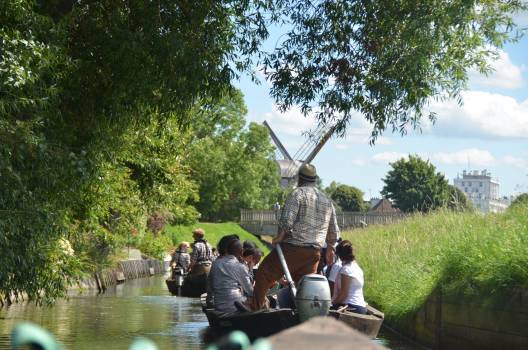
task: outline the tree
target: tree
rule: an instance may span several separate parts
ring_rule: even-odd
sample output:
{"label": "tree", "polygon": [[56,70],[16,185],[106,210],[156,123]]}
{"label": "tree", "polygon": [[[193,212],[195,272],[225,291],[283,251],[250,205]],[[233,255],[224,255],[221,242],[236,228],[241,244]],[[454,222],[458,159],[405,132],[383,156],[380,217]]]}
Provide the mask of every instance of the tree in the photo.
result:
{"label": "tree", "polygon": [[522,205],[528,205],[528,193],[523,193],[519,195],[512,201],[510,207],[514,207]]}
{"label": "tree", "polygon": [[344,211],[363,211],[368,208],[365,206],[363,198],[364,194],[361,190],[355,187],[337,183],[332,182],[325,190],[330,196],[333,201]]}
{"label": "tree", "polygon": [[264,126],[251,122],[246,129],[244,116],[247,112],[243,99],[243,95],[238,91],[234,91],[206,111],[199,111],[210,116],[194,124],[191,131],[195,136],[189,146],[189,160],[188,164],[192,172],[192,178],[199,187],[199,199],[196,203],[196,207],[201,214],[203,220],[234,220],[239,217],[240,208],[249,208],[262,209],[268,208],[277,201],[280,192],[278,172],[273,157],[274,151],[267,130]]}
{"label": "tree", "polygon": [[448,185],[449,190],[447,207],[452,210],[457,211],[469,211],[473,210],[473,206],[471,201],[465,193],[456,187],[452,185]]}
{"label": "tree", "polygon": [[[173,153],[163,129],[169,125],[174,130],[190,123],[189,110],[206,97],[212,102],[231,89],[231,80],[237,73],[248,68],[249,58],[265,35],[264,17],[249,14],[258,10],[267,11],[264,3],[226,3],[204,0],[189,4],[171,1],[103,1],[69,0],[47,1],[22,0],[0,2],[0,152],[0,232],[0,300],[25,293],[36,300],[53,299],[63,294],[87,256],[93,259],[88,265],[96,268],[112,250],[119,247],[131,229],[140,234],[145,230],[146,218],[158,210],[169,211],[179,219],[192,217],[194,209],[184,203],[195,195],[181,162],[182,152]],[[71,240],[75,249],[75,255],[64,254],[61,243],[65,238]],[[156,196],[160,203],[152,203]]]}
{"label": "tree", "polygon": [[403,158],[391,164],[392,169],[387,174],[383,180],[385,184],[381,192],[382,195],[392,200],[395,206],[399,209],[405,212],[412,212],[416,211],[427,212],[443,206],[448,202],[449,190],[448,182],[442,174],[437,172],[435,167],[427,161],[423,160],[419,157],[410,155],[407,159]]}
{"label": "tree", "polygon": [[[425,114],[424,110],[431,98],[458,97],[468,81],[468,72],[472,67],[484,72],[489,72],[489,59],[497,57],[497,50],[506,40],[518,38],[512,15],[528,6],[525,1],[479,0],[431,1],[391,0],[369,1],[326,0],[315,2],[308,0],[284,2],[282,11],[289,28],[270,54],[265,57],[263,66],[272,85],[271,91],[282,111],[299,104],[304,113],[314,112],[320,123],[338,123],[338,132],[344,133],[351,117],[358,112],[372,125],[372,142],[387,128],[405,133],[409,126],[417,126]],[[436,115],[429,113],[428,117],[434,121]]]}

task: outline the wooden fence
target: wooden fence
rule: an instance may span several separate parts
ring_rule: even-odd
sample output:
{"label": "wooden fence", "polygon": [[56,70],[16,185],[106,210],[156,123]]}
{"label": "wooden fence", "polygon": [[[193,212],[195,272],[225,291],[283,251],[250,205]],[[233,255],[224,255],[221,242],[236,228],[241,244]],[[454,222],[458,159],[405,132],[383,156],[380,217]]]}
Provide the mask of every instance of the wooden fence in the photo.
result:
{"label": "wooden fence", "polygon": [[[393,223],[408,217],[408,214],[401,213],[365,212],[341,212],[337,214],[338,224],[341,230],[345,230],[372,225],[381,225]],[[242,209],[240,215],[240,226],[251,233],[262,235],[275,235],[277,230],[278,220],[280,212],[272,210],[262,210]]]}

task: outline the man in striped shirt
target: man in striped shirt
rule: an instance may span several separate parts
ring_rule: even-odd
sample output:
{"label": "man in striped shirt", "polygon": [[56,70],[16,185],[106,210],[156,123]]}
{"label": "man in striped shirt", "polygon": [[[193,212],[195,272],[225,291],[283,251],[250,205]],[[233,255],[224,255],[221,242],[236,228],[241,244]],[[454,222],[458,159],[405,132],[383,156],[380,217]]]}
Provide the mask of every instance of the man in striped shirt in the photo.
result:
{"label": "man in striped shirt", "polygon": [[[317,271],[321,248],[326,244],[327,248],[327,260],[333,261],[335,244],[340,235],[340,231],[337,223],[335,209],[331,200],[325,193],[316,187],[317,176],[315,166],[308,164],[303,164],[299,170],[298,186],[287,198],[280,217],[278,234],[273,241],[273,245],[280,243],[288,266],[294,282],[298,283],[303,276]],[[271,253],[263,260],[256,274],[253,298],[251,305],[252,309],[257,310],[265,307],[267,290],[284,275],[276,250],[274,248]]]}

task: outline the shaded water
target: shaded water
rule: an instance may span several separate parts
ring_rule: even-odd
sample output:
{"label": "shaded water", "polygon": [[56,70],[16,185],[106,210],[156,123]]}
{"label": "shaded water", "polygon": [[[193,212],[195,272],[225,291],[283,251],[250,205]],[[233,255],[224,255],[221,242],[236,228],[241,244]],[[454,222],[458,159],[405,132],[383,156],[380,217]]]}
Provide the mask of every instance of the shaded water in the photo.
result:
{"label": "shaded water", "polygon": [[[109,349],[127,349],[134,337],[144,336],[154,340],[160,349],[192,350],[206,347],[199,334],[208,326],[206,317],[201,311],[199,300],[172,296],[167,292],[163,276],[132,280],[109,290],[104,294],[88,293],[72,296],[67,300],[61,300],[51,307],[36,307],[31,304],[16,304],[6,309],[0,309],[0,349],[9,349],[9,333],[15,325],[22,321],[31,321],[40,325],[49,330],[69,349]],[[389,334],[383,338],[375,341],[392,349],[409,350],[414,348]]]}

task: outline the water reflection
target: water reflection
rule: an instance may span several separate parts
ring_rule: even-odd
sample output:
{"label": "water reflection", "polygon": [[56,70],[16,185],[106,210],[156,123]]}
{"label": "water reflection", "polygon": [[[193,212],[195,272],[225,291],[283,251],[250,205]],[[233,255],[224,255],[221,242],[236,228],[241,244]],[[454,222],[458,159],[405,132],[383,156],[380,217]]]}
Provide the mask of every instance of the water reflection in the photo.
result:
{"label": "water reflection", "polygon": [[86,293],[82,295],[73,295],[67,300],[61,300],[51,307],[36,307],[32,305],[18,304],[0,311],[0,348],[9,348],[9,332],[19,321],[28,320],[36,323],[50,330],[65,345],[71,349],[126,349],[136,336],[147,336],[156,342],[161,349],[200,349],[204,347],[199,334],[209,324],[200,309],[199,299],[173,297],[166,290],[163,276],[156,277],[133,280],[109,290],[104,294]]}
{"label": "water reflection", "polygon": [[[206,317],[202,312],[199,300],[195,299],[171,296],[167,291],[163,276],[132,280],[109,290],[104,294],[98,295],[94,292],[87,292],[82,295],[73,295],[67,300],[61,300],[51,307],[37,307],[25,304],[16,304],[6,309],[0,309],[0,349],[9,349],[9,333],[15,325],[22,321],[32,321],[51,331],[62,343],[72,350],[85,349],[127,349],[134,337],[145,336],[153,340],[160,349],[193,350],[203,349],[205,345],[201,338],[201,334],[208,325]],[[380,333],[381,338],[374,341],[392,349],[405,350],[420,349],[389,333]]]}

